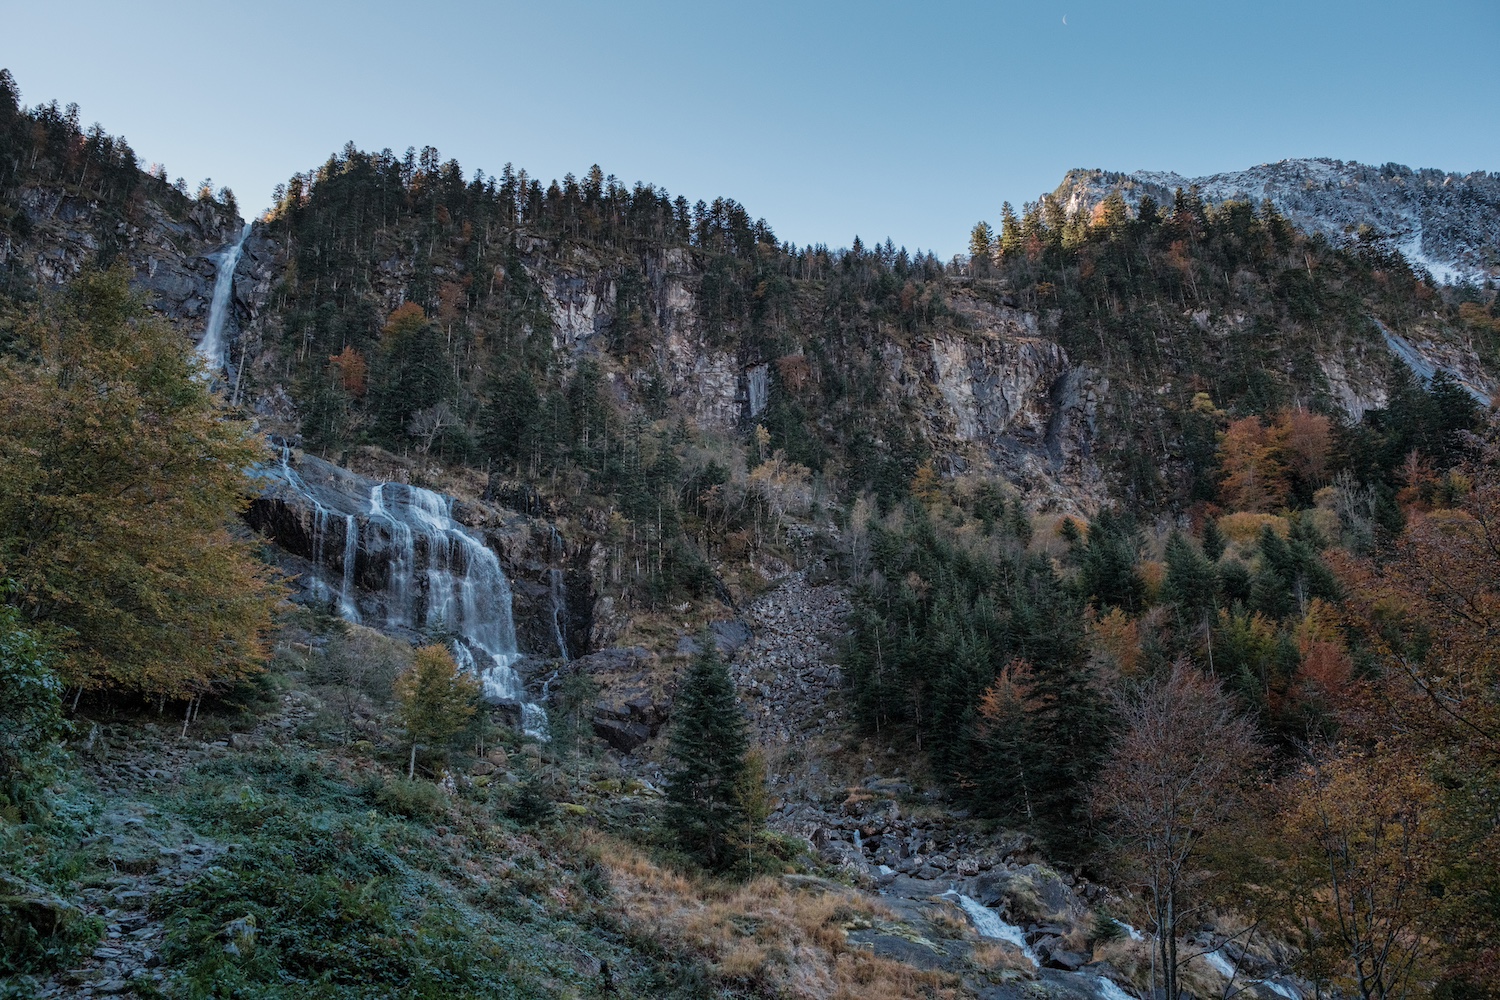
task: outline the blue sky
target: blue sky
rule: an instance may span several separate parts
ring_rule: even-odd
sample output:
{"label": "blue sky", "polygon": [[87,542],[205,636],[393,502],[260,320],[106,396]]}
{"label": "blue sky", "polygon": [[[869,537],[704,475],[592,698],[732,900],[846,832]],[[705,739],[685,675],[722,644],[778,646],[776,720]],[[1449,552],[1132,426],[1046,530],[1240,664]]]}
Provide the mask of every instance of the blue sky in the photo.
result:
{"label": "blue sky", "polygon": [[265,207],[275,184],[322,161],[349,140],[364,148],[434,145],[466,168],[496,172],[508,161],[546,179],[597,163],[626,182],[645,179],[691,199],[733,196],[787,240],[847,245],[855,235],[951,254],[963,249],[972,222],[1052,189],[1068,168],[1169,169],[1194,176],[1288,157],[1317,155],[1463,171],[1500,169],[1500,8],[1496,0],[1110,3],[1097,0],[941,3],[508,3],[264,2],[234,4],[0,0],[0,64],[13,70],[26,103],[77,101],[84,119],[126,136],[143,160],[164,162],[171,176],[230,185],[247,208]]}

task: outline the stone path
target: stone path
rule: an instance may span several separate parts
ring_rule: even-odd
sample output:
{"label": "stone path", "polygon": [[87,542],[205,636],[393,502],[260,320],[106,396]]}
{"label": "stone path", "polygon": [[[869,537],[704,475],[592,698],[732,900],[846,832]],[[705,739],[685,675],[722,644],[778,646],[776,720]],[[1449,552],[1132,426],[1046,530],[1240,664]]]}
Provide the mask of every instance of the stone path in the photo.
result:
{"label": "stone path", "polygon": [[100,746],[78,756],[85,775],[94,783],[105,809],[81,848],[102,847],[116,873],[102,886],[87,887],[73,900],[86,914],[104,919],[107,933],[80,965],[40,980],[35,995],[40,998],[82,998],[146,993],[153,996],[163,983],[159,954],[166,933],[163,919],[149,910],[154,897],[187,885],[232,848],[200,835],[181,823],[166,818],[145,798],[149,793],[170,791],[185,770],[207,759],[235,752],[237,747],[280,741],[280,734],[297,726],[313,712],[297,695],[287,695],[278,713],[262,721],[252,732],[209,743],[180,735],[180,725],[113,726],[99,734]]}

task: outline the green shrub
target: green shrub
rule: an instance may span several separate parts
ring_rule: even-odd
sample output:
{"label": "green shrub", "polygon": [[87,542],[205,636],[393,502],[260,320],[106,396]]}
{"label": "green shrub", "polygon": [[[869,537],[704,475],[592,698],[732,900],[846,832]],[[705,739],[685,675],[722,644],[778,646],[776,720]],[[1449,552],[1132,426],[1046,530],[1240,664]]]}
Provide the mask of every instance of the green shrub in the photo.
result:
{"label": "green shrub", "polygon": [[23,626],[19,610],[0,605],[0,815],[9,812],[12,820],[28,819],[39,809],[39,792],[57,758],[56,743],[66,729],[61,706],[61,683],[51,668],[57,654],[38,633]]}
{"label": "green shrub", "polygon": [[47,889],[6,874],[0,874],[0,974],[39,972],[66,966],[97,941],[103,930],[102,921],[87,916],[77,907]]}
{"label": "green shrub", "polygon": [[395,777],[390,779],[372,781],[366,788],[366,797],[374,804],[388,813],[414,819],[434,819],[442,816],[448,809],[448,799],[442,789],[432,782]]}

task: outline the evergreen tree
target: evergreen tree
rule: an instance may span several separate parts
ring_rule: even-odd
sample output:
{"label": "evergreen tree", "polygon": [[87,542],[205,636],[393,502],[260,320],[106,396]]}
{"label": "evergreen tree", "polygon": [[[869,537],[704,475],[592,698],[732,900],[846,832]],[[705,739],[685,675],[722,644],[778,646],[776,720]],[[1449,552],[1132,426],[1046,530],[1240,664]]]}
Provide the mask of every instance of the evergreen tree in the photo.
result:
{"label": "evergreen tree", "polygon": [[508,810],[508,815],[522,825],[534,826],[551,818],[555,811],[554,804],[546,792],[541,772],[537,766],[525,760],[524,755],[518,767],[519,775],[518,791]]}
{"label": "evergreen tree", "polygon": [[972,265],[977,268],[982,266],[990,260],[993,254],[994,244],[994,236],[990,226],[987,222],[981,221],[974,226],[970,235],[969,251]]}
{"label": "evergreen tree", "polygon": [[730,675],[709,633],[700,638],[702,650],[685,676],[673,706],[674,723],[669,745],[670,770],[667,779],[666,823],[684,849],[711,870],[722,871],[732,862],[735,849],[752,835],[751,826],[743,794],[748,738]]}
{"label": "evergreen tree", "polygon": [[1434,457],[1445,467],[1459,460],[1464,450],[1461,433],[1473,430],[1481,424],[1480,408],[1476,402],[1448,371],[1439,369],[1435,374],[1429,388],[1436,426],[1430,436],[1435,450]]}
{"label": "evergreen tree", "polygon": [[1191,626],[1201,623],[1213,607],[1215,595],[1215,574],[1213,565],[1182,533],[1174,531],[1168,539],[1165,556],[1167,570],[1163,588],[1163,598],[1176,605],[1184,622]]}
{"label": "evergreen tree", "polygon": [[446,401],[452,396],[455,386],[452,363],[443,334],[418,306],[409,302],[393,312],[385,328],[373,398],[379,429],[389,441],[402,441],[413,414]]}
{"label": "evergreen tree", "polygon": [[1127,612],[1133,613],[1139,610],[1144,599],[1144,586],[1136,570],[1140,547],[1140,536],[1134,522],[1127,516],[1106,507],[1089,526],[1086,536],[1075,534],[1069,541],[1071,558],[1079,569],[1078,585],[1082,596],[1092,599],[1099,608],[1118,607]]}
{"label": "evergreen tree", "polygon": [[489,398],[481,415],[481,443],[487,455],[503,467],[523,473],[538,444],[539,432],[537,417],[540,399],[530,372],[520,366],[506,366],[493,376],[489,385]]}
{"label": "evergreen tree", "polygon": [[1202,536],[1202,550],[1205,557],[1212,563],[1217,563],[1224,553],[1227,547],[1227,540],[1219,527],[1215,518],[1210,517],[1205,520]]}

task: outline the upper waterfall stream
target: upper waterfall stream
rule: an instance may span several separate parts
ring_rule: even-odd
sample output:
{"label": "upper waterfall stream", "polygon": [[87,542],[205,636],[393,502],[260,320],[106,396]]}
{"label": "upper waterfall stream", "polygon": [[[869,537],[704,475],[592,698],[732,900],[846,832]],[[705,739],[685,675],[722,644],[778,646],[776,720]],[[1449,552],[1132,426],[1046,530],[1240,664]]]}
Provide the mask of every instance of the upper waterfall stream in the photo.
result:
{"label": "upper waterfall stream", "polygon": [[245,241],[251,232],[253,222],[246,222],[240,232],[236,242],[220,252],[208,319],[204,334],[196,349],[212,372],[222,371],[226,365],[224,337],[223,333],[233,295],[234,273],[242,254]]}

